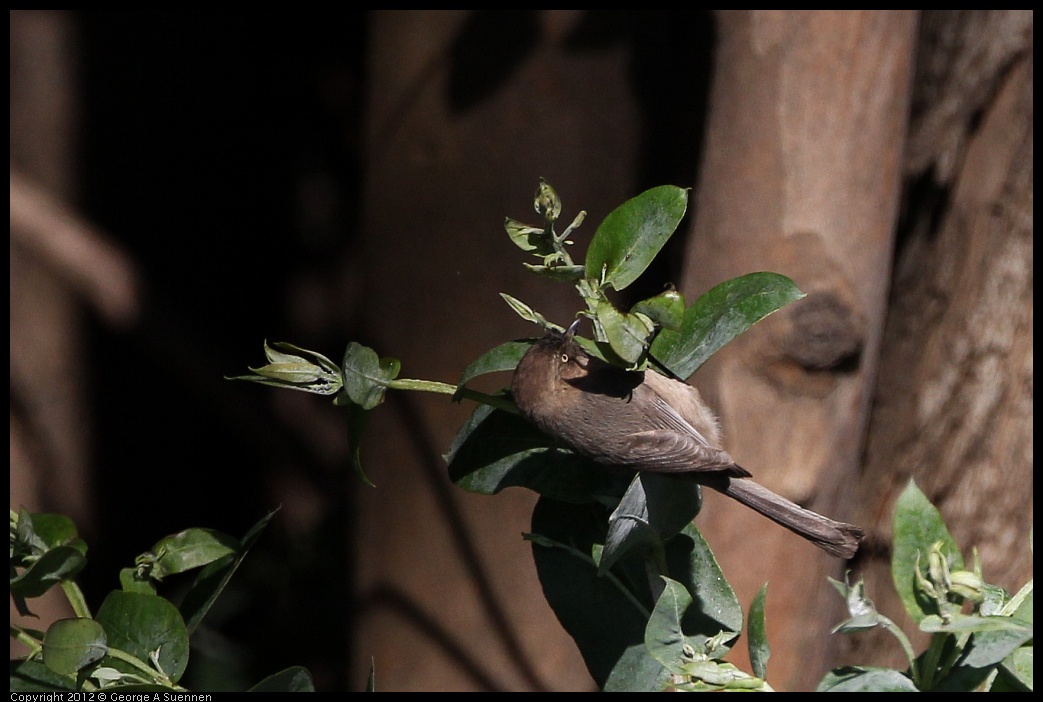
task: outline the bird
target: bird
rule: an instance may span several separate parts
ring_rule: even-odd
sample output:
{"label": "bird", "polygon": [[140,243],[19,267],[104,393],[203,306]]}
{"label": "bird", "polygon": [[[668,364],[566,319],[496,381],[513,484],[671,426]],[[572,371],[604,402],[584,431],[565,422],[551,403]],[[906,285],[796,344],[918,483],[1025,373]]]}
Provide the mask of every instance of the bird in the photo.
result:
{"label": "bird", "polygon": [[518,363],[511,382],[511,395],[521,414],[548,435],[599,464],[649,472],[684,475],[743,504],[835,556],[848,559],[855,555],[865,532],[858,526],[837,521],[802,507],[755,482],[751,473],[738,464],[723,447],[718,420],[694,386],[652,370],[625,370],[589,354],[575,339],[579,318],[564,332],[552,330],[532,344]]}

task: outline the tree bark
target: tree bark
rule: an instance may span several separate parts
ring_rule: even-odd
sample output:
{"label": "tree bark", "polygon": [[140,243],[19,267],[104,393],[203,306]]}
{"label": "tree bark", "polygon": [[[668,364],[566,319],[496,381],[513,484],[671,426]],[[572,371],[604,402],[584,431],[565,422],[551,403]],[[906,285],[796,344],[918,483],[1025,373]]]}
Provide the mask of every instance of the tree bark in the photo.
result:
{"label": "tree bark", "polygon": [[[895,11],[726,12],[719,13],[719,37],[704,160],[700,173],[691,243],[686,258],[685,290],[689,298],[728,278],[765,269],[789,275],[809,295],[754,328],[723,350],[694,377],[721,415],[727,449],[757,480],[799,504],[844,521],[854,521],[858,467],[878,359],[889,282],[895,216],[898,209],[902,147],[908,107],[916,22],[915,13]],[[778,689],[807,689],[815,685],[829,665],[829,629],[843,617],[842,603],[824,576],[840,576],[845,565],[739,506],[709,495],[697,521],[745,607],[768,580],[767,622],[773,655],[768,677]]]}
{"label": "tree bark", "polygon": [[[569,14],[433,12],[377,12],[373,19],[365,208],[367,330],[378,352],[402,358],[403,375],[454,382],[469,361],[503,341],[541,333],[515,316],[496,294],[502,291],[518,297],[558,322],[569,320],[580,305],[567,285],[557,288],[528,273],[501,226],[506,215],[535,222],[532,201],[539,176],[547,179],[563,197],[566,221],[585,208],[593,225],[632,194],[637,122],[629,87],[625,46],[592,54],[565,52],[557,40],[572,18]],[[546,604],[523,532],[529,531],[534,494],[513,489],[492,497],[467,495],[449,484],[441,456],[473,406],[453,405],[447,398],[397,393],[375,414],[363,458],[378,488],[361,490],[358,501],[359,624],[351,679],[362,681],[373,657],[380,690],[590,690],[593,685],[575,646]],[[507,386],[509,377],[495,378],[486,390]]]}
{"label": "tree bark", "polygon": [[[859,519],[873,530],[875,548],[863,565],[868,591],[880,609],[911,634],[918,633],[894,594],[889,565],[893,503],[911,477],[940,510],[966,559],[977,546],[986,580],[1015,592],[1033,575],[1029,535],[1033,522],[1032,471],[1032,306],[1033,202],[1032,11],[938,11],[925,14],[907,159],[910,188],[894,284],[860,491]],[[844,660],[904,666],[904,658],[884,633],[870,632],[846,640]],[[927,639],[920,633],[913,641],[921,651]]]}

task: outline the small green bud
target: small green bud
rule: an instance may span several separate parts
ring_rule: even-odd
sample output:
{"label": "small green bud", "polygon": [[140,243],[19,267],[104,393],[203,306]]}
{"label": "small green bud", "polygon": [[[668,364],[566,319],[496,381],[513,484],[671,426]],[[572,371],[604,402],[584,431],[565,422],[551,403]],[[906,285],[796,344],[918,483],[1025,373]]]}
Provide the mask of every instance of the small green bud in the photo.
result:
{"label": "small green bud", "polygon": [[548,222],[553,222],[557,220],[560,215],[562,205],[560,199],[552,187],[545,181],[542,178],[537,189],[534,202],[535,210]]}
{"label": "small green bud", "polygon": [[954,571],[950,574],[951,584],[951,591],[975,603],[981,603],[984,598],[984,593],[985,583],[979,574],[969,571],[962,570],[958,571]]}

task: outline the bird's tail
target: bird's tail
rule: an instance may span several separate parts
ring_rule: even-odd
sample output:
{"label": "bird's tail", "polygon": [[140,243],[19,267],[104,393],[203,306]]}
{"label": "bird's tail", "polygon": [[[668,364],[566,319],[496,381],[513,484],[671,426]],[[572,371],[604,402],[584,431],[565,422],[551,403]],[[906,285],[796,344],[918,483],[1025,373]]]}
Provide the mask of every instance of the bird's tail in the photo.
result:
{"label": "bird's tail", "polygon": [[864,534],[862,529],[853,525],[836,521],[802,507],[771,491],[750,479],[718,475],[714,476],[701,476],[700,482],[740,502],[818,546],[832,555],[843,558],[851,558],[857,551]]}

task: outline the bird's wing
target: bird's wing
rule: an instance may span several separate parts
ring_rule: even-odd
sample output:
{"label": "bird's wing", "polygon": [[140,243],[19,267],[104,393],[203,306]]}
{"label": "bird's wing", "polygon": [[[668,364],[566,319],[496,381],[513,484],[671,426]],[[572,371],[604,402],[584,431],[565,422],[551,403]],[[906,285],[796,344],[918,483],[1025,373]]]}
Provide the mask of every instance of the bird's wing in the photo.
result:
{"label": "bird's wing", "polygon": [[731,470],[735,466],[735,462],[727,452],[712,447],[689,432],[670,429],[653,429],[628,435],[628,455],[633,458],[632,464],[636,469],[657,472],[675,473]]}

